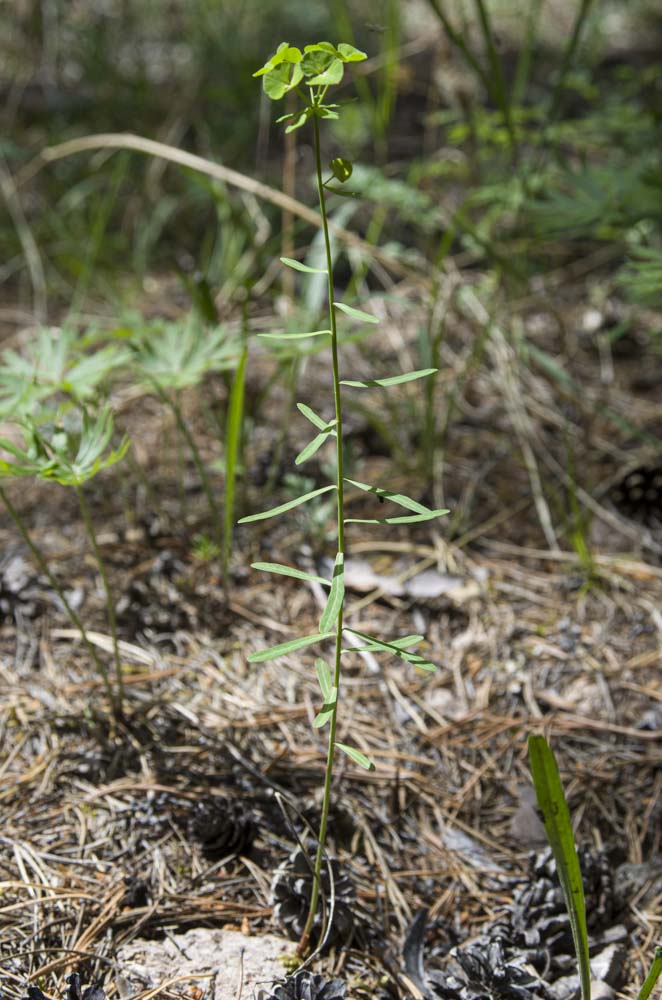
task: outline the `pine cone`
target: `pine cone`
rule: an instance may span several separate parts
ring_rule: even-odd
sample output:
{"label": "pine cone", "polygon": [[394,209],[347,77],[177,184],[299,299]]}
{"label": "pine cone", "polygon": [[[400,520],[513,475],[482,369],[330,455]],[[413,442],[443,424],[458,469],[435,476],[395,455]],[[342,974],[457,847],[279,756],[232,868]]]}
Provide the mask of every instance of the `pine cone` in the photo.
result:
{"label": "pine cone", "polygon": [[278,986],[270,994],[260,993],[260,1000],[344,1000],[347,988],[341,979],[326,980],[320,975],[302,971],[287,980],[285,984]]}
{"label": "pine cone", "polygon": [[[301,938],[308,916],[313,882],[312,865],[299,848],[276,871],[272,885],[272,895],[275,917],[284,927],[291,939],[295,940]],[[333,911],[326,914],[331,926],[327,930],[327,942],[348,939],[353,927],[354,888],[347,873],[335,858],[323,865],[321,880],[322,894],[330,911],[333,898]],[[319,909],[313,924],[313,936],[322,932],[322,913]]]}
{"label": "pine cone", "polygon": [[251,847],[255,834],[255,827],[252,815],[237,801],[225,798],[214,797],[205,801],[197,803],[189,822],[189,833],[201,843],[204,853],[209,856],[218,857],[244,853]]}

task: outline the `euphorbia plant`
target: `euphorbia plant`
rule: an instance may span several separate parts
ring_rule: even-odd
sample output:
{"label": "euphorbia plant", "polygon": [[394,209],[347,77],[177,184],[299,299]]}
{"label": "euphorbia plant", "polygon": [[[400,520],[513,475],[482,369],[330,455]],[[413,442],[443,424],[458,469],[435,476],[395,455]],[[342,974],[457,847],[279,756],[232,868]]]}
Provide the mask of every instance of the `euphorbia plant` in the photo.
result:
{"label": "euphorbia plant", "polygon": [[121,718],[123,710],[123,679],[116,625],[115,605],[105,564],[101,554],[83,487],[86,482],[102,470],[120,461],[130,445],[125,437],[117,448],[109,448],[113,433],[113,419],[109,407],[105,407],[93,418],[85,411],[69,411],[53,422],[45,425],[39,424],[34,418],[26,417],[21,424],[24,440],[22,448],[13,441],[0,438],[0,448],[13,457],[0,460],[0,476],[24,477],[33,476],[70,487],[76,494],[86,530],[102,580],[112,641],[116,683],[114,688],[103,662],[96,652],[80,619],[58,584],[38,546],[33,542],[22,519],[0,486],[0,496],[20,533],[62,601],[66,610],[92,656],[104,682],[114,715]]}
{"label": "euphorbia plant", "polygon": [[[375,766],[360,750],[336,739],[343,653],[360,650],[389,653],[423,670],[435,670],[433,663],[411,649],[424,638],[416,634],[384,641],[344,625],[344,598],[345,528],[350,523],[381,524],[409,524],[443,516],[447,510],[433,510],[404,495],[344,477],[342,387],[353,390],[379,389],[430,376],[437,370],[427,369],[367,380],[341,378],[337,321],[344,316],[357,323],[377,324],[377,317],[338,300],[333,287],[332,260],[326,202],[327,192],[345,194],[342,186],[352,175],[352,164],[345,156],[331,159],[328,177],[323,177],[320,142],[320,121],[340,117],[340,104],[327,102],[329,88],[342,82],[346,64],[363,61],[367,56],[350,44],[321,42],[306,46],[303,51],[285,42],[255,75],[263,78],[264,91],[271,100],[279,100],[292,91],[301,98],[301,107],[277,120],[285,124],[288,132],[312,123],[317,187],[326,260],[325,268],[314,268],[291,258],[281,258],[282,264],[304,274],[325,274],[328,288],[328,324],[312,332],[263,335],[286,339],[313,337],[327,337],[333,378],[334,418],[325,421],[308,404],[298,403],[299,412],[314,427],[315,435],[296,458],[297,466],[304,463],[329,441],[335,443],[336,463],[335,481],[289,501],[277,507],[242,519],[246,522],[269,518],[334,491],[337,515],[337,542],[332,579],[326,580],[293,567],[270,563],[254,563],[254,568],[299,579],[314,580],[329,588],[328,599],[320,620],[319,631],[252,654],[249,662],[260,663],[325,641],[333,641],[332,667],[321,657],[315,661],[323,704],[313,723],[316,728],[330,726],[322,804],[309,913],[299,946],[301,955],[307,952],[319,901],[321,874],[329,811],[335,750],[343,751],[355,764],[370,770]],[[363,519],[346,517],[344,495],[346,484],[372,495],[382,502],[389,501],[406,510],[406,514]],[[360,642],[349,650],[343,648],[343,630],[352,633]]]}

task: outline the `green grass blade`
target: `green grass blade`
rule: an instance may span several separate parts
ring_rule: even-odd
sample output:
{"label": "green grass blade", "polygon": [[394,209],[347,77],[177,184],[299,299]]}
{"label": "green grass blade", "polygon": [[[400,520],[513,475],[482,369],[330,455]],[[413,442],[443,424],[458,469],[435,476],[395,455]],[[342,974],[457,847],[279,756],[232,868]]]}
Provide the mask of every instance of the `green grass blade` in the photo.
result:
{"label": "green grass blade", "polygon": [[331,587],[326,605],[320,621],[320,631],[323,632],[329,631],[335,624],[343,603],[345,590],[344,581],[344,555],[340,551],[336,556]]}
{"label": "green grass blade", "polygon": [[299,569],[281,564],[268,563],[264,562],[251,563],[251,568],[261,571],[290,577],[309,582],[316,582],[328,587],[331,587],[331,582],[321,577],[311,574]]}
{"label": "green grass blade", "polygon": [[248,662],[253,663],[258,663],[268,661],[317,643],[332,637],[334,633],[318,633],[285,642],[252,654],[248,657]]}
{"label": "green grass blade", "polygon": [[375,324],[379,324],[379,319],[373,315],[340,302],[334,302],[333,304],[335,308],[340,310],[351,318],[367,323]]}
{"label": "green grass blade", "polygon": [[539,808],[542,814],[545,829],[554,857],[568,912],[579,970],[582,1000],[591,1000],[590,982],[591,978],[583,883],[569,812],[554,755],[544,736],[531,734],[528,740],[530,768],[535,788]]}
{"label": "green grass blade", "polygon": [[280,260],[283,264],[295,270],[306,273],[315,274],[327,274],[326,269],[322,269],[311,267],[299,261],[286,257],[281,257]]}
{"label": "green grass blade", "polygon": [[300,465],[304,463],[316,453],[322,445],[326,442],[328,438],[334,434],[334,430],[321,432],[304,447],[295,458],[295,464]]}
{"label": "green grass blade", "polygon": [[292,340],[331,334],[330,330],[323,329],[314,331],[289,333],[285,332],[275,332],[259,333],[258,337],[267,339]]}
{"label": "green grass blade", "polygon": [[239,456],[242,436],[245,381],[246,367],[248,352],[244,346],[231,387],[229,400],[226,436],[226,460],[223,547],[223,577],[227,579],[232,542],[234,507]]}
{"label": "green grass blade", "polygon": [[432,375],[439,370],[434,368],[428,368],[381,379],[359,380],[342,380],[340,384],[351,387],[363,388],[380,387],[388,387],[402,384]]}
{"label": "green grass blade", "polygon": [[348,756],[353,761],[365,770],[374,771],[375,767],[374,763],[364,754],[355,748],[351,746],[338,742],[335,742],[335,746]]}
{"label": "green grass blade", "polygon": [[282,514],[316,497],[337,488],[334,483],[300,496],[275,508],[242,518],[238,523],[247,523],[269,518]]}
{"label": "green grass blade", "polygon": [[662,972],[662,947],[658,946],[655,950],[653,962],[644,982],[637,997],[637,1000],[648,1000],[648,999]]}

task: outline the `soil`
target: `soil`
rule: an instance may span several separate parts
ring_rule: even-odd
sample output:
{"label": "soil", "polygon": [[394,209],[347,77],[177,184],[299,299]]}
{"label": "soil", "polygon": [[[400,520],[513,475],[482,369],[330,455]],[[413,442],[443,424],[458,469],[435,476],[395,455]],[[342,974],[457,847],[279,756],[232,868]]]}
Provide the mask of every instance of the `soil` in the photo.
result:
{"label": "soil", "polygon": [[[614,362],[609,386],[578,293],[567,296],[565,327],[574,331],[573,373],[585,392],[572,400],[533,366],[526,368],[497,329],[482,365],[469,366],[475,329],[459,312],[451,316],[438,379],[437,420],[449,419],[445,447],[430,470],[406,458],[416,453],[420,393],[405,386],[398,396],[368,402],[390,428],[400,453],[390,462],[376,421],[360,409],[348,409],[348,444],[354,476],[448,506],[452,513],[437,524],[390,528],[353,526],[349,538],[347,622],[380,638],[422,632],[424,654],[439,666],[434,675],[365,651],[346,656],[339,735],[376,762],[372,773],[338,759],[327,849],[338,860],[334,931],[313,968],[346,981],[349,997],[466,996],[441,991],[456,947],[468,963],[477,940],[495,967],[517,955],[551,987],[573,971],[550,945],[525,891],[549,878],[544,893],[555,892],[528,777],[526,739],[531,731],[547,732],[556,752],[587,868],[589,911],[602,914],[592,933],[594,954],[619,945],[605,982],[622,996],[632,996],[659,929],[661,839],[662,631],[662,541],[659,493],[647,506],[624,500],[623,476],[634,468],[654,469],[647,447],[607,416],[611,409],[651,435],[662,423],[659,393],[633,384],[644,368],[659,387],[662,362],[649,346],[643,319],[640,343]],[[114,405],[134,441],[132,464],[110,470],[91,484],[88,495],[117,602],[126,695],[124,718],[113,721],[102,684],[50,585],[7,521],[1,530],[0,799],[0,956],[3,997],[20,998],[28,979],[56,997],[71,971],[119,996],[125,949],[203,929],[226,928],[252,937],[298,932],[296,905],[279,906],[272,887],[276,871],[318,825],[326,732],[310,728],[320,700],[309,650],[263,664],[248,664],[250,652],[316,630],[323,598],[321,587],[248,569],[257,558],[325,572],[333,555],[333,512],[300,509],[286,517],[237,528],[228,587],[224,587],[217,559],[192,541],[210,530],[200,484],[177,444],[168,416],[151,398],[135,398],[120,387]],[[88,549],[73,498],[55,484],[21,485],[10,493],[103,656],[109,659],[110,639],[99,576]],[[306,432],[279,382],[255,409],[274,362],[258,350],[250,375],[242,512],[254,511],[292,495],[288,475]],[[412,356],[417,316],[397,302],[411,292],[401,283],[378,305],[384,320],[380,351],[349,346],[343,355],[349,371],[394,370]],[[224,385],[210,381],[202,407],[198,391],[182,399],[207,461],[218,456],[208,410],[224,403]],[[313,357],[299,379],[299,395],[323,414],[329,409],[328,376]],[[573,456],[579,500],[588,512],[583,547],[572,544],[568,449]],[[527,319],[530,338],[552,354],[556,346],[553,318],[538,304]],[[516,941],[523,913],[541,938],[538,958]],[[206,995],[204,983],[147,989],[138,996]],[[371,516],[370,496],[349,493],[352,516]],[[315,487],[325,481],[325,467],[317,459],[304,468]],[[460,376],[464,388],[450,416],[447,396]]]}

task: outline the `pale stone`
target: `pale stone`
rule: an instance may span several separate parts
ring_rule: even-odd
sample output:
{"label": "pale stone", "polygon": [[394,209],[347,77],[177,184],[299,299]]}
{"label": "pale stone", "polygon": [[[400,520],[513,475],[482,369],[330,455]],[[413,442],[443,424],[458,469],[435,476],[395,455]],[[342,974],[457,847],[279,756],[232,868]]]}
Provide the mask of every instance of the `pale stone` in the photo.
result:
{"label": "pale stone", "polygon": [[284,978],[286,971],[280,956],[292,953],[292,941],[272,935],[247,936],[237,931],[197,928],[182,934],[172,934],[160,941],[136,939],[118,950],[117,961],[120,972],[117,985],[120,996],[131,996],[145,989],[152,989],[176,978],[180,981],[169,986],[169,990],[206,1000],[248,1000],[256,995],[260,989],[267,990],[271,983]]}

